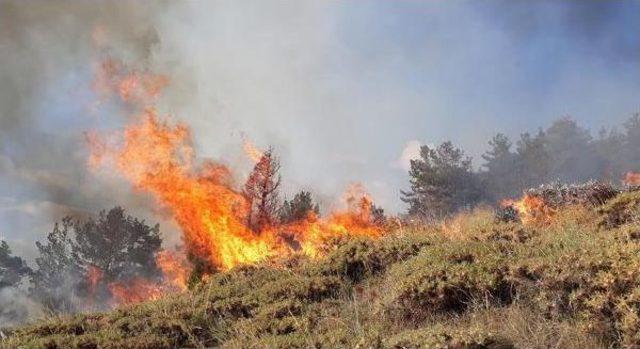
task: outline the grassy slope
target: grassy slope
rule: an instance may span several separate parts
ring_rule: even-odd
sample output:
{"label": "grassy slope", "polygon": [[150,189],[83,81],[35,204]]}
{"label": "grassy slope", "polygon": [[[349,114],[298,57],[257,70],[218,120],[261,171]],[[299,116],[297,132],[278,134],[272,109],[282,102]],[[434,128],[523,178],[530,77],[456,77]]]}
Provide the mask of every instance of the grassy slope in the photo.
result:
{"label": "grassy slope", "polygon": [[525,226],[513,223],[495,223],[491,212],[481,210],[461,216],[439,227],[400,229],[378,241],[356,239],[337,243],[324,260],[311,262],[303,259],[289,259],[287,267],[258,266],[241,268],[215,276],[192,292],[101,314],[89,314],[51,319],[17,330],[0,344],[1,348],[160,348],[187,347],[260,348],[465,348],[590,348],[617,347],[634,348],[640,345],[640,227],[636,222],[639,193],[625,193],[602,208],[568,208],[559,212],[549,225]]}

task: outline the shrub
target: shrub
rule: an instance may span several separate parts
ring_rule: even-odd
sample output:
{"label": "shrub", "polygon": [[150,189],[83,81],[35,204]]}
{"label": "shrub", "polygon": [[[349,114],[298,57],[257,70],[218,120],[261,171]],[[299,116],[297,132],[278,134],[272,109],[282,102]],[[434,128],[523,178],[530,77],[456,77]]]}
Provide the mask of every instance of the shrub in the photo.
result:
{"label": "shrub", "polygon": [[428,314],[464,310],[468,302],[477,298],[483,299],[488,298],[507,301],[512,297],[510,285],[506,277],[506,257],[496,249],[497,245],[487,244],[475,241],[436,245],[427,247],[417,256],[395,266],[388,273],[385,280],[388,291],[384,305],[391,311],[405,317],[415,319],[423,318]]}
{"label": "shrub", "polygon": [[602,207],[597,211],[601,215],[601,219],[599,225],[607,229],[611,229],[629,222],[637,222],[640,215],[640,191],[632,191],[630,192],[622,193]]}
{"label": "shrub", "polygon": [[398,349],[448,349],[452,348],[461,349],[516,349],[508,340],[498,337],[491,333],[479,329],[463,330],[450,330],[440,326],[436,326],[432,328],[429,328],[404,331],[389,338],[384,341],[384,347]]}
{"label": "shrub", "polygon": [[322,275],[337,275],[351,282],[358,282],[367,277],[380,274],[395,263],[405,260],[416,255],[425,246],[430,245],[430,237],[423,235],[411,235],[403,238],[393,237],[389,237],[376,241],[364,238],[358,238],[347,241],[331,252],[322,260],[315,262],[311,269],[311,273],[318,273]]}

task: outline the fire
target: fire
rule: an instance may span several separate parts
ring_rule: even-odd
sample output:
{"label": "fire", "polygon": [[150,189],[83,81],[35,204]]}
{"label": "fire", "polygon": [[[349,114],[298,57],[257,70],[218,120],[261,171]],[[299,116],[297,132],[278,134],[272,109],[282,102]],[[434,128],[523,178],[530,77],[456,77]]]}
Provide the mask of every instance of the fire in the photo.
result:
{"label": "fire", "polygon": [[98,285],[102,279],[104,275],[103,271],[97,267],[92,265],[88,268],[86,276],[87,283],[88,303],[91,307],[95,301],[95,297],[98,287]]}
{"label": "fire", "polygon": [[541,197],[534,195],[526,194],[523,198],[517,201],[509,199],[503,200],[500,204],[502,208],[511,207],[517,211],[521,221],[525,224],[548,223],[555,213],[555,210],[547,205]]}
{"label": "fire", "polygon": [[631,186],[635,186],[640,185],[640,173],[636,172],[627,172],[624,177],[623,182],[625,185]]}
{"label": "fire", "polygon": [[371,200],[363,195],[360,202],[351,196],[348,211],[332,213],[326,220],[318,220],[314,217],[310,217],[305,229],[298,227],[269,227],[264,231],[256,234],[247,227],[245,218],[248,213],[248,202],[241,192],[232,188],[233,180],[228,169],[219,163],[205,162],[195,169],[194,149],[189,145],[190,137],[189,129],[184,125],[171,126],[159,121],[154,109],[147,109],[136,124],[130,125],[123,134],[123,146],[111,154],[117,169],[139,189],[151,192],[162,205],[169,208],[183,231],[186,248],[198,257],[225,271],[239,264],[257,263],[271,256],[288,252],[286,247],[279,243],[278,228],[294,230],[301,241],[305,251],[314,250],[307,245],[320,241],[319,237],[347,234],[378,236],[380,230],[369,224]]}
{"label": "fire", "polygon": [[126,282],[113,282],[108,285],[108,288],[113,298],[113,301],[117,304],[128,304],[137,303],[148,300],[158,300],[165,292],[162,286],[157,283],[148,280],[144,278],[137,278]]}
{"label": "fire", "polygon": [[156,258],[156,262],[163,274],[165,280],[168,285],[175,288],[180,291],[183,291],[187,289],[188,279],[191,269],[183,255],[179,255],[168,251],[161,251]]}
{"label": "fire", "polygon": [[383,233],[382,228],[374,223],[371,214],[372,202],[368,194],[364,191],[364,187],[360,184],[355,183],[348,188],[343,199],[347,206],[345,210],[336,210],[329,214],[327,218],[322,219],[316,216],[313,212],[309,212],[306,220],[281,227],[284,231],[293,232],[295,236],[300,243],[302,252],[306,255],[312,257],[317,257],[321,256],[321,249],[326,241],[330,238],[349,235],[376,238],[380,237]]}
{"label": "fire", "polygon": [[93,89],[102,99],[106,99],[115,94],[118,95],[123,102],[141,105],[153,103],[160,93],[169,83],[168,77],[144,72],[128,71],[123,64],[113,59],[108,59],[95,66],[95,77],[93,85]]}
{"label": "fire", "polygon": [[[191,132],[188,126],[182,123],[171,124],[165,121],[153,106],[153,102],[167,82],[166,78],[124,72],[119,64],[111,63],[99,71],[97,86],[118,90],[112,96],[118,96],[121,101],[134,104],[141,110],[122,131],[107,135],[88,133],[87,138],[91,151],[89,166],[113,168],[133,185],[135,189],[150,193],[162,207],[167,209],[181,228],[185,247],[191,257],[199,259],[220,270],[228,270],[238,265],[256,263],[274,256],[300,253],[313,257],[319,256],[322,244],[330,237],[349,235],[376,237],[382,236],[382,229],[373,223],[371,215],[372,201],[360,184],[348,189],[345,210],[335,211],[322,219],[312,212],[302,221],[284,225],[274,224],[256,232],[247,226],[247,217],[250,208],[249,201],[240,190],[229,169],[224,165],[211,161],[198,161],[192,146]],[[184,258],[163,252],[156,260],[164,275],[165,286],[140,279],[125,284],[115,283],[108,286],[111,292],[122,304],[144,299],[154,299],[169,288],[181,290],[186,288],[189,271]],[[258,162],[264,153],[244,138],[244,150],[254,162]],[[288,234],[297,243],[293,244],[282,237]]]}
{"label": "fire", "polygon": [[155,110],[147,109],[140,117],[140,121],[129,126],[123,133],[123,146],[112,154],[117,169],[139,189],[152,193],[161,204],[171,210],[174,218],[183,230],[186,247],[192,254],[226,270],[240,263],[253,263],[263,259],[272,253],[270,246],[270,236],[256,236],[243,224],[247,211],[247,202],[241,193],[231,188],[232,179],[227,167],[211,162],[205,162],[196,170],[193,149],[190,145],[190,132],[186,125],[171,126],[158,120]]}
{"label": "fire", "polygon": [[243,143],[243,149],[248,158],[254,163],[258,163],[264,154],[264,151],[260,149],[251,142],[247,137],[243,135],[242,139]]}

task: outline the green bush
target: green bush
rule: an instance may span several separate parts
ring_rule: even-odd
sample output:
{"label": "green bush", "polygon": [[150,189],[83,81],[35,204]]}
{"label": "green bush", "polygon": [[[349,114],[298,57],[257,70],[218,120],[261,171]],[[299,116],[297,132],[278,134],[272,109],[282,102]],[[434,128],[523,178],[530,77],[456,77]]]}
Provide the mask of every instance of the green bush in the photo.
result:
{"label": "green bush", "polygon": [[352,282],[357,283],[365,278],[380,274],[395,263],[400,262],[416,255],[425,246],[430,245],[430,237],[423,234],[418,235],[413,234],[402,238],[394,237],[388,237],[377,240],[358,238],[346,241],[328,254],[325,258],[315,263],[311,268],[313,272],[325,275],[337,275]]}
{"label": "green bush", "polygon": [[418,256],[396,265],[387,273],[385,280],[387,292],[384,302],[386,308],[407,318],[420,319],[434,313],[463,311],[468,303],[473,300],[490,298],[502,302],[507,302],[513,297],[511,287],[507,277],[507,258],[498,249],[499,244],[490,244],[475,241],[451,242],[425,247]]}

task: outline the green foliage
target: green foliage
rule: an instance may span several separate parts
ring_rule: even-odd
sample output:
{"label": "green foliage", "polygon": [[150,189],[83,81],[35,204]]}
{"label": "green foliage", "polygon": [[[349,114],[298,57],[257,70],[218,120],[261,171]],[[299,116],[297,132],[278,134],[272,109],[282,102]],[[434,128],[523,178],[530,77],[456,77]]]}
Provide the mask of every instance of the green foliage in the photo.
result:
{"label": "green foliage", "polygon": [[28,275],[32,272],[23,259],[16,256],[12,256],[12,252],[8,244],[4,241],[0,241],[0,289],[7,287],[13,287],[17,285],[21,282],[22,278]]}
{"label": "green foliage", "polygon": [[424,219],[440,218],[448,215],[462,208],[474,206],[482,197],[482,193],[477,175],[471,169],[471,158],[465,156],[464,152],[449,142],[445,142],[434,149],[427,146],[422,146],[420,152],[420,159],[411,161],[411,168],[409,172],[411,187],[409,191],[402,191],[402,201],[409,204],[409,214]]}
{"label": "green foliage", "polygon": [[[102,301],[109,297],[106,287],[106,283],[117,280],[124,281],[140,276],[151,277],[159,277],[159,271],[155,262],[155,255],[159,250],[162,242],[158,225],[152,227],[134,217],[126,215],[124,209],[116,207],[108,211],[101,211],[97,218],[89,218],[83,221],[65,217],[60,223],[56,223],[52,232],[48,234],[46,243],[36,242],[39,254],[35,261],[37,267],[31,280],[31,294],[48,308],[55,311],[73,311],[76,297],[85,298],[91,296],[96,301]],[[97,268],[101,274],[98,286],[89,291],[87,276],[89,268]],[[95,294],[89,295],[90,291]]]}
{"label": "green foliage", "polygon": [[284,224],[302,220],[308,217],[309,213],[312,212],[319,216],[319,205],[314,203],[310,192],[302,191],[295,195],[291,201],[285,200],[280,210],[280,221]]}
{"label": "green foliage", "polygon": [[622,131],[615,129],[601,129],[595,139],[591,133],[570,117],[564,117],[554,121],[550,126],[533,134],[525,132],[513,143],[505,134],[498,133],[489,142],[489,148],[482,156],[483,161],[482,170],[478,174],[486,190],[484,200],[495,203],[502,199],[520,196],[523,190],[541,185],[550,181],[557,181],[561,183],[574,183],[595,180],[605,183],[618,184],[627,171],[640,172],[640,156],[637,150],[640,146],[640,113],[636,113],[623,124]]}
{"label": "green foliage", "polygon": [[72,256],[73,243],[71,233],[73,223],[71,217],[65,217],[60,223],[56,223],[52,232],[47,235],[47,243],[35,242],[39,253],[35,260],[36,268],[31,280],[31,293],[34,299],[38,299],[46,308],[61,311],[72,311],[73,307],[69,300],[76,292],[76,284],[80,277],[80,271]]}
{"label": "green foliage", "polygon": [[499,244],[474,241],[463,241],[436,244],[425,247],[417,256],[391,268],[386,276],[389,289],[383,301],[385,307],[403,317],[419,319],[434,313],[449,312],[459,312],[465,309],[468,303],[476,299],[489,299],[503,303],[513,299],[512,286],[506,276],[509,263],[507,258],[499,248]]}
{"label": "green foliage", "polygon": [[162,240],[159,234],[159,226],[148,226],[145,222],[131,216],[126,215],[124,209],[116,207],[108,211],[102,211],[95,220],[89,219],[83,222],[77,220],[73,226],[75,237],[73,249],[73,254],[77,264],[83,267],[93,266],[101,270],[105,281],[124,280],[139,276],[149,276],[158,275],[159,271],[155,262],[155,255],[160,249]]}
{"label": "green foliage", "polygon": [[595,145],[588,130],[581,127],[572,119],[568,117],[563,117],[552,123],[545,133],[545,140],[552,159],[550,171],[554,178],[559,178],[566,182],[571,183],[599,177],[601,169],[600,161],[594,161],[592,154],[596,154],[595,149]]}
{"label": "green foliage", "polygon": [[517,177],[513,173],[516,167],[517,155],[511,151],[512,143],[506,135],[498,133],[489,142],[489,149],[482,156],[484,162],[483,167],[486,171],[483,175],[483,182],[487,185],[490,196],[493,201],[511,197],[518,195],[521,190]]}

